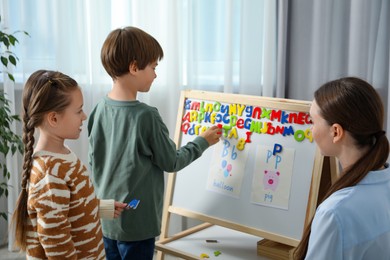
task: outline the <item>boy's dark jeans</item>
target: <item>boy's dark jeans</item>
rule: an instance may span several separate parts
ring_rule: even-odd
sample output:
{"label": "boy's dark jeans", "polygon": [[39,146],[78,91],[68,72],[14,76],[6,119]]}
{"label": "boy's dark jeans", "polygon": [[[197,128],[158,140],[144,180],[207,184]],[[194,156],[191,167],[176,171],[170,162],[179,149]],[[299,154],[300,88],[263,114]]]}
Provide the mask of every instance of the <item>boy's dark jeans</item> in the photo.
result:
{"label": "boy's dark jeans", "polygon": [[103,237],[106,254],[106,259],[109,260],[151,260],[153,259],[155,244],[155,238],[147,239],[147,240],[127,242],[127,241],[112,240],[108,238]]}

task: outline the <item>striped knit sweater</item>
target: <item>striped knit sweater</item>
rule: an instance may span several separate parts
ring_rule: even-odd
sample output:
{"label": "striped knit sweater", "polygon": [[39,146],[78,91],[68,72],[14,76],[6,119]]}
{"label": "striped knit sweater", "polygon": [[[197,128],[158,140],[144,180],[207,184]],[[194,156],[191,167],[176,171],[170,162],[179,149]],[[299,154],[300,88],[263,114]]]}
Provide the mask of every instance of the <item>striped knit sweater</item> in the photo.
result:
{"label": "striped knit sweater", "polygon": [[69,154],[57,154],[44,151],[40,151],[35,153],[28,189],[28,207],[29,223],[27,235],[27,259],[105,259],[105,254],[99,215],[99,201],[96,197],[93,186],[86,168],[73,152]]}

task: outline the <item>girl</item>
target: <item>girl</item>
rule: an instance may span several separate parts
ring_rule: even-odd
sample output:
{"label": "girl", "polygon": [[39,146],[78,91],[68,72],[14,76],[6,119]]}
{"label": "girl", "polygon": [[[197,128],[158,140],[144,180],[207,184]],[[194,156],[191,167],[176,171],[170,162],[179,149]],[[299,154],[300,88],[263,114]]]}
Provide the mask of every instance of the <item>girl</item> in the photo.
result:
{"label": "girl", "polygon": [[[22,177],[22,188],[13,217],[15,227],[16,245],[26,252],[28,259],[105,259],[105,254],[99,217],[118,217],[121,212],[127,205],[113,200],[98,200],[95,195],[93,186],[86,168],[73,152],[64,143],[65,139],[77,139],[80,135],[82,123],[87,117],[82,109],[83,103],[83,97],[77,82],[68,76],[59,72],[40,70],[32,74],[26,82],[23,92],[22,108],[23,126],[24,158]],[[35,128],[39,128],[39,137],[34,151],[34,134]]]}
{"label": "girl", "polygon": [[383,130],[384,120],[384,109],[380,97],[372,86],[361,79],[348,77],[326,83],[316,91],[310,112],[313,124],[312,129],[313,137],[324,156],[335,156],[339,160],[342,171],[338,180],[331,186],[324,199],[317,209],[311,224],[306,228],[302,239],[295,252],[295,259],[377,259],[388,259],[390,254],[390,170],[387,161],[389,154],[389,142]]}

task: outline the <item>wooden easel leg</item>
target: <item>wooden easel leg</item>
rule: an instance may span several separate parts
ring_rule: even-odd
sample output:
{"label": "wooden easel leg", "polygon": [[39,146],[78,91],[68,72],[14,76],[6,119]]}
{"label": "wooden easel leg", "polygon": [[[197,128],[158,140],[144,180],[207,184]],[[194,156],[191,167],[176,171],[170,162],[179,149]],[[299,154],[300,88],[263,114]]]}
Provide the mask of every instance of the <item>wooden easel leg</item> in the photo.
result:
{"label": "wooden easel leg", "polygon": [[260,240],[257,244],[257,251],[258,255],[264,256],[271,259],[276,260],[292,260],[295,247],[294,247],[276,242],[266,239],[262,239],[264,240]]}
{"label": "wooden easel leg", "polygon": [[164,255],[161,251],[157,251],[156,258],[158,260],[164,260]]}
{"label": "wooden easel leg", "polygon": [[337,180],[340,173],[339,163],[336,157],[324,157],[324,158],[321,177],[319,191],[318,190],[318,195],[317,206],[321,203],[326,193],[332,184]]}

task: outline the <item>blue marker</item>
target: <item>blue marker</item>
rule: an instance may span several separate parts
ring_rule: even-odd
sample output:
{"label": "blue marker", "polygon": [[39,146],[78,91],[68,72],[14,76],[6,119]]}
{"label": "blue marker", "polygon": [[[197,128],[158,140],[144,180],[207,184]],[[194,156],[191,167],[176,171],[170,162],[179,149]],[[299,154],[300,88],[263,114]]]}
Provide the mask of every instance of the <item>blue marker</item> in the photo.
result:
{"label": "blue marker", "polygon": [[128,202],[128,206],[133,209],[136,209],[140,202],[140,200],[134,199],[129,203]]}

